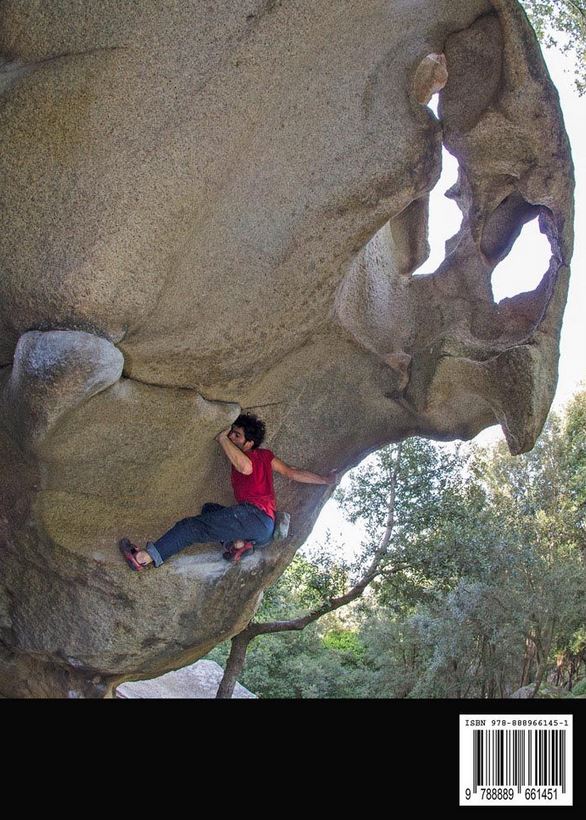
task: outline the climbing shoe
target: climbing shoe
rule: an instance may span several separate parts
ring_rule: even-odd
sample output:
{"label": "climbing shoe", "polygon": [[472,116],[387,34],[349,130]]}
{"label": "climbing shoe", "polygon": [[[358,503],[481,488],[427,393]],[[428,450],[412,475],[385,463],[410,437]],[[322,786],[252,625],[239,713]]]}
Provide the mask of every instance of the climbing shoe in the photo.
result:
{"label": "climbing shoe", "polygon": [[243,556],[252,554],[254,550],[254,542],[249,541],[245,541],[242,547],[236,548],[233,543],[230,543],[227,550],[223,552],[223,559],[230,561],[239,562]]}

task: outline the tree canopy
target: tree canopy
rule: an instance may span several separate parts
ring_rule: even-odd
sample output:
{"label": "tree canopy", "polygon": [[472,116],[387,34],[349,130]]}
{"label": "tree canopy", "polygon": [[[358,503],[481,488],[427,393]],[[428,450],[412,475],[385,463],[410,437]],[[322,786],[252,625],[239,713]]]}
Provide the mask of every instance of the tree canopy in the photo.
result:
{"label": "tree canopy", "polygon": [[546,46],[558,48],[563,52],[573,54],[575,62],[575,82],[580,96],[586,91],[586,3],[582,0],[521,0],[523,5],[540,41]]}
{"label": "tree canopy", "polygon": [[[241,682],[262,697],[505,697],[530,684],[536,694],[548,682],[570,696],[573,685],[583,677],[586,660],[586,590],[584,566],[586,551],[586,392],[577,394],[561,418],[552,414],[533,452],[512,458],[503,444],[484,449],[473,445],[442,445],[415,438],[382,449],[353,471],[336,496],[349,521],[362,521],[366,535],[354,562],[344,559],[331,541],[309,555],[298,555],[280,581],[266,595],[256,621],[271,621],[300,616],[349,588],[371,563],[389,523],[389,482],[394,479],[394,528],[380,570],[364,596],[345,609],[329,613],[300,632],[259,637],[251,647]],[[211,655],[221,662],[227,657],[225,646]]]}

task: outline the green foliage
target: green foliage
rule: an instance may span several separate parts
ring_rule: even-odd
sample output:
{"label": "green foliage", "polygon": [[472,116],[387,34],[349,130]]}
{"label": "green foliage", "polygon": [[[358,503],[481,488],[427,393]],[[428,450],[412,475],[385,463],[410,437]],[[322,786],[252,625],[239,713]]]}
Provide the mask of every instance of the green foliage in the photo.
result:
{"label": "green foliage", "polygon": [[[238,681],[260,697],[274,699],[324,698],[350,698],[368,695],[364,682],[366,666],[363,657],[364,651],[357,636],[347,633],[341,624],[324,634],[322,625],[316,623],[299,632],[264,635],[254,641],[248,650],[246,665]],[[212,651],[207,658],[224,665],[229,651],[229,641]]]}
{"label": "green foliage", "polygon": [[[396,475],[395,522],[386,570],[348,613],[334,612],[301,632],[264,636],[252,643],[241,682],[262,697],[505,698],[521,687],[540,685],[540,692],[558,692],[578,678],[586,660],[585,508],[586,422],[586,392],[576,396],[561,419],[552,415],[533,451],[523,456],[511,457],[503,444],[488,449],[439,445],[413,438],[398,445],[385,447],[354,472],[336,495],[350,521],[363,521],[367,535],[356,563],[350,567],[329,542],[311,556],[298,556],[273,588],[267,591],[257,621],[290,618],[317,607],[327,597],[340,594],[370,563],[387,524],[390,478]],[[211,656],[221,662],[226,650],[218,647]]]}
{"label": "green foliage", "polygon": [[586,392],[579,392],[567,406],[565,422],[565,433],[564,468],[568,477],[568,494],[567,499],[575,513],[577,522],[586,534]]}
{"label": "green foliage", "polygon": [[575,684],[572,690],[572,694],[576,697],[586,697],[586,678]]}
{"label": "green foliage", "polygon": [[[415,611],[384,630],[391,656],[383,661],[381,647],[370,628],[367,642],[372,641],[379,667],[377,685],[380,690],[384,669],[392,669],[387,681],[389,695],[397,697],[397,668],[405,669],[404,642],[399,651],[391,636],[408,626],[412,650],[420,661],[417,675],[408,697],[505,697],[521,685],[553,670],[556,656],[577,659],[583,650],[581,639],[586,621],[585,590],[582,485],[577,478],[584,464],[584,394],[579,394],[568,410],[563,424],[554,415],[532,453],[512,459],[502,445],[487,451],[472,448],[468,461],[455,463],[459,486],[444,485],[442,492],[434,495],[433,527],[403,533],[404,543],[396,545],[407,562],[407,569],[377,590],[378,599],[388,606],[392,600],[399,601],[406,582],[411,602],[416,602]],[[432,473],[426,478],[439,486]]]}
{"label": "green foliage", "polygon": [[406,698],[414,691],[421,676],[422,671],[430,660],[431,654],[420,640],[411,619],[398,616],[393,610],[382,607],[370,612],[363,622],[360,635],[365,647],[365,659],[368,672],[366,687],[369,696],[379,698]]}
{"label": "green foliage", "polygon": [[323,638],[323,644],[328,649],[336,651],[342,655],[351,663],[353,662],[357,663],[364,657],[365,648],[356,632],[352,630],[338,628],[328,631]]}
{"label": "green foliage", "polygon": [[586,3],[582,0],[521,0],[531,23],[540,41],[546,46],[557,48],[563,52],[572,53],[575,59],[575,81],[578,92],[581,96],[586,90]]}
{"label": "green foliage", "polygon": [[360,696],[363,692],[363,665],[358,644],[350,639],[346,646],[328,646],[328,640],[322,637],[322,625],[312,624],[301,632],[262,636],[252,645],[241,682],[262,698],[346,698]]}
{"label": "green foliage", "polygon": [[[240,683],[262,698],[345,698],[361,696],[363,690],[364,650],[357,635],[332,613],[301,631],[264,635],[253,641],[248,649],[246,665],[239,679]],[[324,553],[315,563],[302,556],[296,556],[277,583],[267,590],[255,620],[261,622],[292,618],[309,610],[320,604],[324,595],[339,594],[347,581],[343,561],[334,567],[330,578],[326,569],[335,562],[335,551],[333,555]],[[210,652],[206,658],[225,666],[231,643],[227,641]]]}

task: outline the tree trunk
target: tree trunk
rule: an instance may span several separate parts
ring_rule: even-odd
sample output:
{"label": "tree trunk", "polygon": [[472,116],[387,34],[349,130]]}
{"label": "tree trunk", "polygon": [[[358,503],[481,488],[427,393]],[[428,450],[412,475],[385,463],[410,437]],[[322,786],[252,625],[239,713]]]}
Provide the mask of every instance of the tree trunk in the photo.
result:
{"label": "tree trunk", "polygon": [[246,629],[232,638],[230,654],[226,666],[225,671],[216,695],[216,699],[228,699],[232,697],[238,677],[244,668],[248,646],[255,636]]}
{"label": "tree trunk", "polygon": [[[232,639],[231,649],[224,674],[216,695],[216,699],[231,698],[239,675],[244,667],[248,646],[253,639],[262,634],[273,634],[286,631],[300,631],[326,614],[342,607],[361,596],[370,583],[382,572],[381,568],[390,551],[395,521],[395,498],[402,453],[402,444],[398,443],[394,465],[390,474],[390,478],[386,527],[381,539],[374,552],[372,562],[359,581],[346,593],[336,598],[329,598],[317,608],[305,615],[291,620],[262,623],[250,622],[246,628]],[[387,576],[397,573],[402,566],[399,564],[387,571]]]}
{"label": "tree trunk", "polygon": [[536,697],[546,672],[549,657],[549,653],[552,646],[555,626],[555,619],[553,619],[549,631],[549,636],[544,639],[544,644],[539,643],[537,646],[538,652],[538,666],[536,679],[534,688],[531,695],[532,699]]}
{"label": "tree trunk", "polygon": [[525,648],[522,673],[519,687],[521,688],[529,684],[530,677],[530,671],[532,658],[534,650],[531,638],[527,638],[525,642]]}

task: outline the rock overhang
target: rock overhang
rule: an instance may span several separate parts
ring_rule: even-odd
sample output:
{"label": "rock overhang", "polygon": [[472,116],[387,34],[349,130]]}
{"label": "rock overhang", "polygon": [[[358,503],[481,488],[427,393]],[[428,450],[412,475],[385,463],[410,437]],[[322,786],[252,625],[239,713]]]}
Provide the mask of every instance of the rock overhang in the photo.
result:
{"label": "rock overhang", "polygon": [[[286,460],[320,471],[349,467],[375,447],[416,433],[438,438],[470,438],[490,423],[501,422],[513,453],[530,449],[541,429],[555,390],[558,344],[572,248],[572,164],[557,98],[522,10],[511,0],[393,4],[270,2],[225,3],[212,10],[200,2],[132,4],[106,2],[100,16],[75,0],[60,0],[39,11],[8,1],[0,10],[2,185],[0,356],[2,368],[2,517],[4,560],[2,633],[5,692],[104,692],[120,677],[145,677],[193,660],[247,623],[265,586],[277,577],[307,534],[329,491],[277,484],[280,506],[293,512],[292,534],[285,546],[272,545],[238,567],[226,565],[213,544],[194,548],[156,572],[131,577],[119,560],[114,543],[121,534],[149,538],[211,499],[229,502],[228,471],[212,439],[243,408],[254,409],[268,421],[269,445]],[[536,215],[553,248],[549,267],[536,291],[494,305],[489,277],[524,223]],[[427,255],[428,194],[440,174],[442,142],[459,159],[459,180],[451,194],[462,210],[462,227],[447,244],[444,263],[429,276],[412,276]],[[422,105],[420,66],[431,53],[448,75],[440,79],[439,120]]]}

